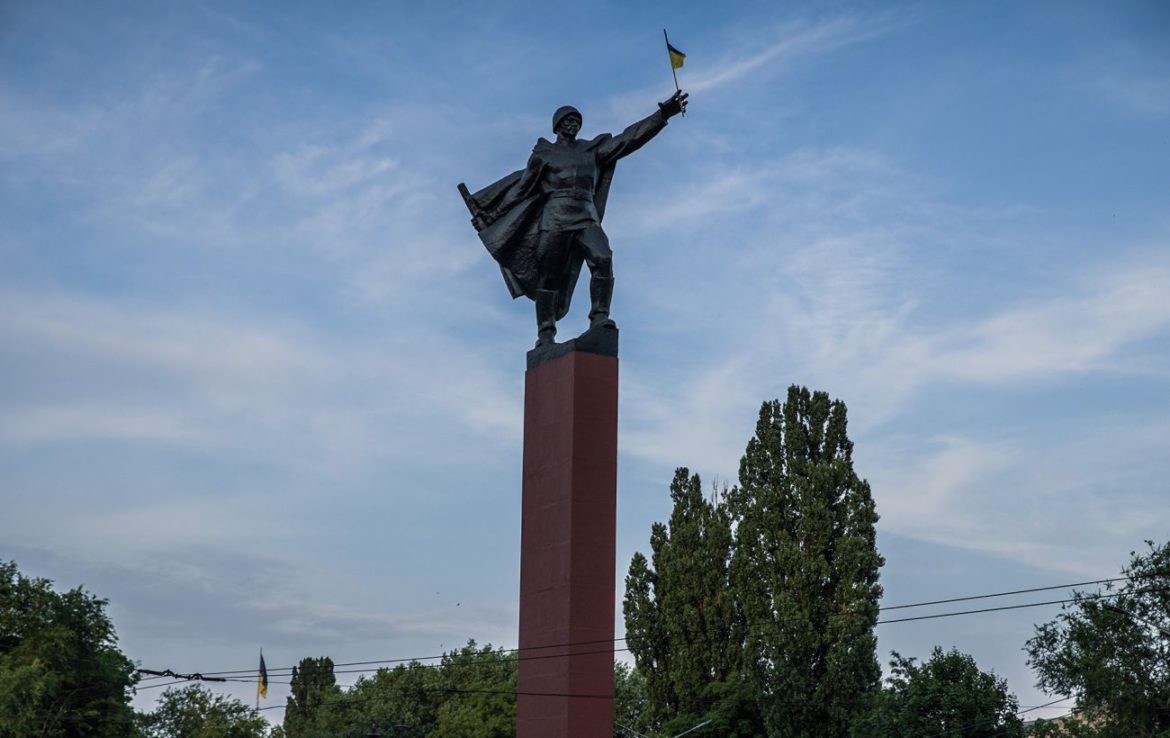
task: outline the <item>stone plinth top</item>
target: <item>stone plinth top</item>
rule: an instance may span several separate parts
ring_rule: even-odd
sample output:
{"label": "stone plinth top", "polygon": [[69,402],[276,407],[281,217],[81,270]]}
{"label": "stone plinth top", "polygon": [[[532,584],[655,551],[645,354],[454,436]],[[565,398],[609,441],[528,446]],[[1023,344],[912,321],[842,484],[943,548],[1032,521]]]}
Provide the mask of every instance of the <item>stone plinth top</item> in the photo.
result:
{"label": "stone plinth top", "polygon": [[530,350],[527,354],[527,369],[531,370],[547,362],[576,351],[604,356],[618,357],[619,330],[615,327],[610,326],[589,329],[576,338],[560,343],[550,343]]}

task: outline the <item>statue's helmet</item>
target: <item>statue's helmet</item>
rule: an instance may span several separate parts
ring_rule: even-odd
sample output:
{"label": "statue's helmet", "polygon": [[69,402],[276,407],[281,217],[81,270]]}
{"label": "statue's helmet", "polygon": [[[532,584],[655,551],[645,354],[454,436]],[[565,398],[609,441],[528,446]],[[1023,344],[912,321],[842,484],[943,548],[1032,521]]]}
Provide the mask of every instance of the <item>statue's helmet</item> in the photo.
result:
{"label": "statue's helmet", "polygon": [[556,110],[553,116],[552,123],[552,129],[555,134],[559,126],[563,119],[569,116],[574,116],[583,121],[583,117],[579,111],[573,106],[562,106]]}

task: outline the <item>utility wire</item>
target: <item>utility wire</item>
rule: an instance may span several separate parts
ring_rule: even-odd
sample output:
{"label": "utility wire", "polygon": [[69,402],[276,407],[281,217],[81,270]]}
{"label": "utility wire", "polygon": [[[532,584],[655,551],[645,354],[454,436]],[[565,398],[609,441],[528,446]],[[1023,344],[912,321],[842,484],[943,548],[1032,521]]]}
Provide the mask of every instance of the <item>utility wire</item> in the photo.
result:
{"label": "utility wire", "polygon": [[200,673],[180,674],[168,669],[162,671],[140,668],[135,671],[154,677],[168,677],[188,681],[206,681],[223,682],[228,680],[226,678],[211,676],[205,676]]}
{"label": "utility wire", "polygon": [[1023,709],[1016,713],[1018,717],[1036,710],[1051,707],[1057,704],[1075,698],[1071,697],[1063,697],[1041,705],[1028,707],[1027,709]]}
{"label": "utility wire", "polygon": [[[234,678],[230,677],[213,679],[208,678],[202,679],[192,679],[182,678],[172,681],[164,683],[155,683],[143,686],[137,686],[135,691],[143,691],[149,689],[174,686],[181,684],[190,684],[194,682],[205,681],[211,681],[223,683],[231,682],[229,683],[256,684],[256,678]],[[289,682],[280,681],[270,683],[288,684],[292,684]]]}
{"label": "utility wire", "polygon": [[135,688],[136,692],[154,688],[167,687],[183,684],[189,684],[191,680],[182,679],[174,681],[156,683],[143,686],[139,686]]}
{"label": "utility wire", "polygon": [[1125,592],[1095,595],[1084,595],[1072,598],[1014,605],[943,613],[877,621],[877,625],[933,619],[963,615],[983,613],[1078,602],[1093,601],[1111,598],[1152,592],[1157,593],[1170,591],[1166,588],[1149,588]]}
{"label": "utility wire", "polygon": [[[1158,588],[1148,588],[1125,592],[1091,595],[1032,603],[966,610],[876,621],[876,625],[889,624],[1036,607],[1154,592],[1166,591]],[[879,611],[899,610],[948,603],[977,600],[1022,594],[1144,578],[1137,576],[1128,576],[986,594],[883,607]],[[560,658],[571,655],[592,655],[610,650],[568,653],[531,654],[527,652],[608,644],[626,641],[625,636],[610,640],[579,641],[501,650],[492,653],[515,654],[518,661],[537,660],[548,658]],[[338,663],[334,667],[385,665],[416,663],[420,666],[435,668],[440,664],[425,664],[420,662],[449,658],[450,653],[437,656],[375,660]],[[255,667],[248,669],[206,672],[205,675],[223,675],[250,674],[256,671]],[[289,676],[293,667],[278,667],[267,670],[270,676]],[[365,673],[379,670],[379,668],[339,670],[335,669],[334,674],[353,673]],[[749,630],[778,627],[775,623],[749,625]],[[612,649],[616,652],[628,651],[628,648]]]}
{"label": "utility wire", "polygon": [[1062,585],[1058,585],[1039,587],[987,594],[952,598],[909,604],[890,606],[883,606],[878,609],[881,611],[886,611],[920,607],[958,602],[992,598],[1045,591],[1064,589],[1075,587],[1129,580],[1141,577],[1116,577],[1118,578],[1101,579]]}
{"label": "utility wire", "polygon": [[[537,692],[513,690],[474,689],[447,687],[429,687],[412,685],[408,688],[412,692],[489,695],[510,696],[523,696],[569,698],[598,699],[614,699],[612,694],[563,693],[555,692]],[[339,702],[348,700],[359,701],[365,701],[371,699],[384,699],[384,695],[366,695],[359,697],[343,697],[325,701],[322,703]],[[275,705],[259,708],[259,711],[285,708],[287,705]]]}
{"label": "utility wire", "polygon": [[[1093,595],[1078,594],[1072,598],[882,620],[877,621],[877,625],[933,619],[1087,601],[1094,601],[1145,593],[1170,591],[1164,588],[1151,587],[1132,591]],[[879,612],[1008,596],[1097,584],[1104,584],[1141,578],[1135,576],[1114,578],[938,600],[879,608]],[[467,694],[594,699],[612,699],[611,694],[594,694],[443,687],[426,687],[411,685],[410,691]],[[515,654],[517,661],[574,656],[612,654],[629,648],[546,654],[531,654],[527,652],[592,645],[609,645],[626,638],[617,638],[612,640],[584,641],[497,651],[493,654]],[[179,681],[144,686],[139,689],[171,686],[188,681],[209,681],[251,683],[254,679],[214,675],[251,674],[254,669],[189,674],[184,676],[169,670],[159,671],[139,668],[139,672],[152,678],[181,677]],[[406,659],[378,660],[342,663],[337,666],[363,666],[381,664],[395,664],[449,658],[449,653],[441,656]],[[1018,711],[1017,716],[1056,705],[1073,698],[1062,697],[1050,702]],[[361,701],[381,697],[377,695],[357,696],[344,694],[326,702],[345,701]],[[350,669],[333,672],[337,674],[370,672],[376,669]],[[277,676],[289,675],[275,672],[291,672],[291,667],[281,667],[269,671]],[[479,666],[487,664],[482,661],[478,664],[454,662],[453,666]],[[271,705],[258,710],[286,709],[287,705]],[[964,729],[988,722],[987,720],[963,727]],[[426,667],[442,666],[438,664],[417,664]],[[712,703],[712,707],[728,698],[725,697]],[[270,683],[287,684],[292,683],[274,680]],[[762,627],[774,626],[770,622]]]}

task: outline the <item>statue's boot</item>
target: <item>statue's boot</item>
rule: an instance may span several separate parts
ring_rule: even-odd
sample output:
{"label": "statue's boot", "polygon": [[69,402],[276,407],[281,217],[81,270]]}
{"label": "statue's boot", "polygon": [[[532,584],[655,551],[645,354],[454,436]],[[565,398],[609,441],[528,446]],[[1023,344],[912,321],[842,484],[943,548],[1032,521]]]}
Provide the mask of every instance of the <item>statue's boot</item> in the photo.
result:
{"label": "statue's boot", "polygon": [[540,347],[555,342],[556,324],[557,291],[553,290],[541,290],[536,290],[535,304],[536,316],[538,327],[538,337],[535,347]]}
{"label": "statue's boot", "polygon": [[590,283],[591,309],[589,316],[590,328],[615,327],[615,323],[609,318],[610,306],[612,298],[614,281],[613,277],[604,277],[592,276]]}

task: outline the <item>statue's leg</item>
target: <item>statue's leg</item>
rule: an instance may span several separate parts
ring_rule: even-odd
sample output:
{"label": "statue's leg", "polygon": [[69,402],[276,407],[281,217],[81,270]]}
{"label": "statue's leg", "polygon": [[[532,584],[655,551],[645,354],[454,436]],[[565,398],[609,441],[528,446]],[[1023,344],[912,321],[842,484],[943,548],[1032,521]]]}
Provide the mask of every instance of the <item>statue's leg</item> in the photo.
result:
{"label": "statue's leg", "polygon": [[591,328],[600,327],[614,327],[614,322],[609,318],[613,289],[612,252],[606,235],[600,226],[595,225],[583,231],[579,238],[591,275],[590,286],[591,308],[589,316]]}
{"label": "statue's leg", "polygon": [[538,250],[538,282],[535,300],[536,319],[538,328],[537,347],[555,342],[556,324],[562,276],[574,233],[542,231],[540,235],[541,240]]}
{"label": "statue's leg", "polygon": [[538,289],[536,292],[535,305],[538,334],[536,345],[538,347],[555,342],[556,328],[556,314],[558,293],[556,290]]}

